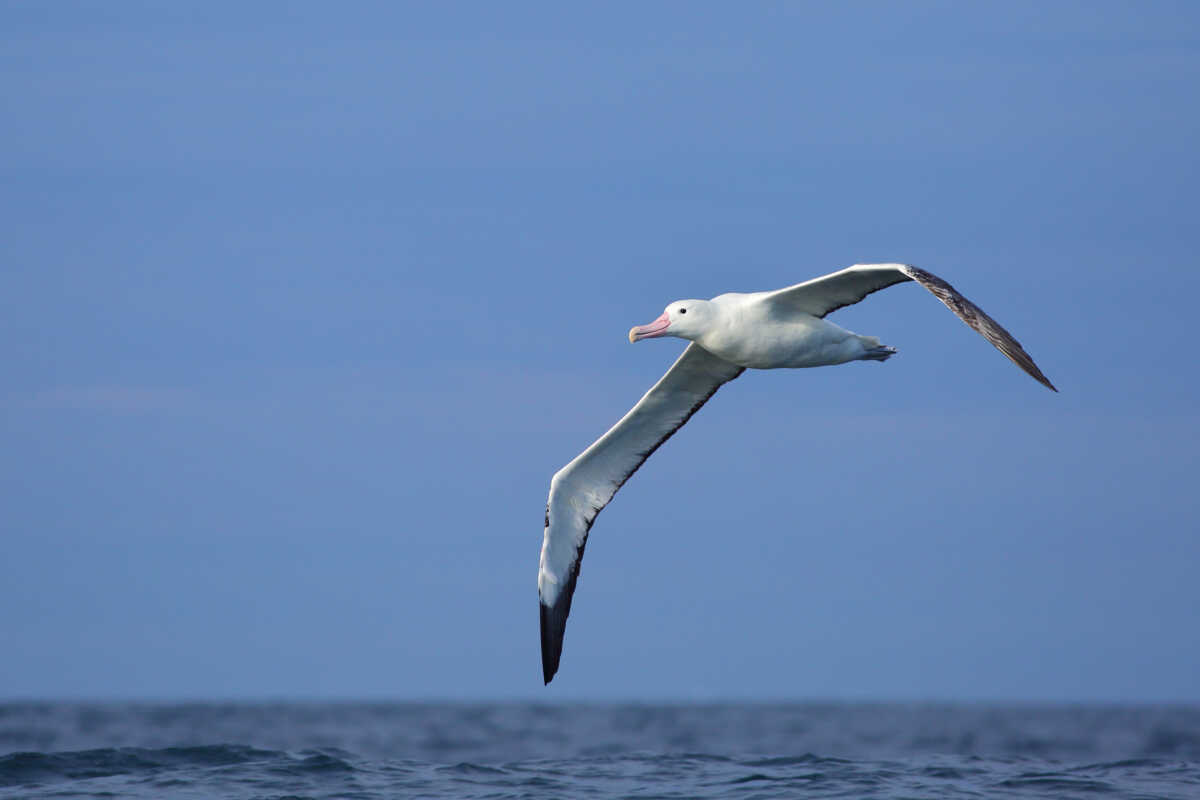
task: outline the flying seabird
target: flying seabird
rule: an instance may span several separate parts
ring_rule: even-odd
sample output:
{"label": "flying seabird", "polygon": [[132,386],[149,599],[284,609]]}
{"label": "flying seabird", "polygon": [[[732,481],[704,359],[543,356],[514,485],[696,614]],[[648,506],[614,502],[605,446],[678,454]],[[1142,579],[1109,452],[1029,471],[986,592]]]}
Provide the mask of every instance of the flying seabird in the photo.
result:
{"label": "flying seabird", "polygon": [[977,306],[940,278],[914,266],[887,263],[857,265],[777,291],[723,294],[709,300],[683,300],[670,303],[655,321],[629,330],[630,342],[671,335],[691,341],[677,361],[628,413],[594,443],[554,475],[550,486],[538,580],[543,678],[548,685],[558,669],[566,624],[588,534],[596,517],[630,476],[722,386],[748,369],[817,367],[859,360],[884,361],[897,351],[872,337],[858,335],[824,319],[831,312],[864,299],[869,294],[901,282],[916,281],[1033,378],[1057,392],[1016,339]]}

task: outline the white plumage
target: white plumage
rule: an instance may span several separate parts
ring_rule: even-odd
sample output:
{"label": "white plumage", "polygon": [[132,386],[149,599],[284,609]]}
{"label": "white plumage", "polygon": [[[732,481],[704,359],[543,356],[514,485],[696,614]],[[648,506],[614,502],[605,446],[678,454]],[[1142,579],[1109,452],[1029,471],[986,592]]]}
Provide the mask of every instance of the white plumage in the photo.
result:
{"label": "white plumage", "polygon": [[621,420],[552,477],[538,577],[543,674],[548,684],[558,669],[566,622],[587,537],[597,514],[604,508],[627,479],[725,383],[739,376],[746,368],[764,369],[824,366],[858,360],[885,360],[896,352],[875,338],[852,333],[824,319],[831,311],[858,302],[871,293],[901,282],[917,281],[1037,381],[1057,391],[1015,339],[1007,331],[942,279],[916,267],[900,264],[858,265],[773,292],[723,294],[710,300],[684,300],[671,303],[656,321],[630,330],[630,341],[671,335],[692,341],[678,360]]}

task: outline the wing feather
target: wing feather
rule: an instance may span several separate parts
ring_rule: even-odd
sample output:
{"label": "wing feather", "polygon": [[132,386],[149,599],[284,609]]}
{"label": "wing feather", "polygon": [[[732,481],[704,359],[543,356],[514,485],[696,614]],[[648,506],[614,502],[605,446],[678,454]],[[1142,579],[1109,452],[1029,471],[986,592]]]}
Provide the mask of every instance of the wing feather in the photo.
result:
{"label": "wing feather", "polygon": [[789,287],[765,294],[764,300],[790,310],[823,317],[835,310],[859,302],[870,294],[901,282],[915,281],[939,299],[965,323],[989,341],[1002,353],[1028,374],[1053,391],[1057,390],[1015,338],[1002,326],[943,279],[917,267],[901,264],[864,264],[854,266]]}
{"label": "wing feather", "polygon": [[1028,374],[1053,391],[1058,391],[1048,378],[1042,373],[1032,358],[1009,332],[980,308],[962,295],[947,282],[937,276],[916,267],[906,265],[903,270],[914,280],[937,297],[967,325],[982,335],[1007,357]]}
{"label": "wing feather", "polygon": [[870,294],[898,283],[913,280],[904,270],[905,265],[888,263],[855,265],[836,272],[768,293],[765,299],[794,311],[799,311],[821,318],[840,308],[857,303]]}
{"label": "wing feather", "polygon": [[558,669],[566,623],[588,534],[596,517],[624,483],[658,447],[675,433],[723,384],[737,377],[745,369],[723,360],[692,343],[668,371],[619,422],[553,477],[548,501],[539,570],[539,599],[541,642],[544,680],[548,684]]}

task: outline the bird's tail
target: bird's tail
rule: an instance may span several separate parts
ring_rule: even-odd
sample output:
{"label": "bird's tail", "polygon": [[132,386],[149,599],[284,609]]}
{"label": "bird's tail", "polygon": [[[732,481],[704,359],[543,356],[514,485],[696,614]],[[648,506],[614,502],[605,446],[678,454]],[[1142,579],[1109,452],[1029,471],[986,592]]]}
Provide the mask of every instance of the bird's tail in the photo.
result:
{"label": "bird's tail", "polygon": [[882,345],[878,338],[862,336],[860,341],[864,349],[864,353],[860,356],[860,360],[868,360],[885,361],[897,352],[896,348]]}

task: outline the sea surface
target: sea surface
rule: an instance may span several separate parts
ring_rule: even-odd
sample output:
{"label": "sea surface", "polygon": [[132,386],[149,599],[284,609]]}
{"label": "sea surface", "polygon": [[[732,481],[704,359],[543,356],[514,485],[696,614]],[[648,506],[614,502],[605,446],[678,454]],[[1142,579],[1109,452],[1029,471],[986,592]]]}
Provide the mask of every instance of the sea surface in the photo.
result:
{"label": "sea surface", "polygon": [[589,705],[397,703],[244,703],[130,704],[11,703],[0,705],[0,798],[50,797],[159,798],[775,798],[1200,798],[1200,707],[1154,707],[818,704]]}

